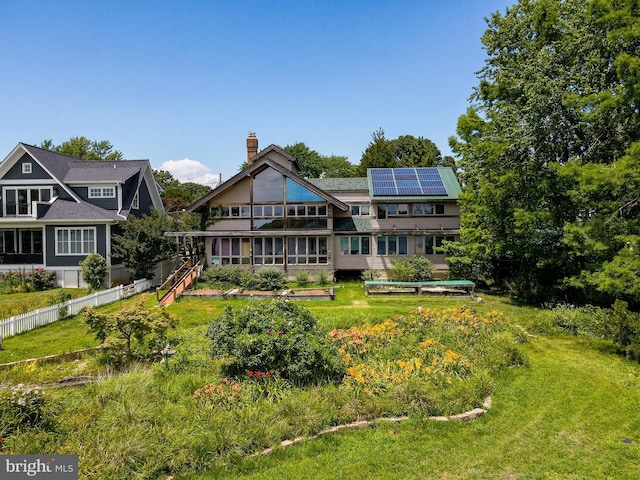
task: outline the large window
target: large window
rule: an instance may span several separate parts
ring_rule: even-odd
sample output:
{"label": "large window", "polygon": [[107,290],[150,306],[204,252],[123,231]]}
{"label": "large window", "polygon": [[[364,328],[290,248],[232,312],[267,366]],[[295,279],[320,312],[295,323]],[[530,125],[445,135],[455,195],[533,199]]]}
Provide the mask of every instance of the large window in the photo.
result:
{"label": "large window", "polygon": [[56,255],[87,255],[96,251],[96,229],[93,227],[89,228],[56,228]]}
{"label": "large window", "polygon": [[251,239],[235,237],[228,238],[213,238],[211,246],[211,264],[216,265],[247,265],[251,263]]}
{"label": "large window", "polygon": [[354,216],[369,216],[370,214],[370,206],[368,205],[351,205],[350,210],[351,208],[351,215]]}
{"label": "large window", "polygon": [[253,238],[253,252],[254,264],[259,265],[282,265],[284,262],[284,254],[283,237],[268,237],[266,238]]}
{"label": "large window", "polygon": [[32,202],[36,201],[47,202],[51,199],[51,187],[44,188],[4,188],[4,216],[28,216],[32,214]]}
{"label": "large window", "polygon": [[370,236],[344,236],[340,238],[340,255],[370,255]]}
{"label": "large window", "polygon": [[311,236],[309,237],[289,237],[287,240],[287,263],[291,265],[307,265],[328,264],[328,238],[321,236],[317,237]]}
{"label": "large window", "polygon": [[442,252],[437,250],[442,246],[443,241],[454,241],[456,237],[452,236],[417,236],[415,239],[415,255],[425,255],[442,254]]}
{"label": "large window", "polygon": [[283,202],[284,196],[284,184],[282,175],[276,171],[269,168],[259,173],[254,177],[253,184],[253,198],[254,202]]}
{"label": "large window", "polygon": [[250,218],[251,214],[250,207],[249,205],[228,205],[226,206],[220,206],[210,207],[209,216],[215,218]]}
{"label": "large window", "polygon": [[408,252],[408,236],[379,236],[377,243],[377,255],[406,255]]}
{"label": "large window", "polygon": [[378,219],[386,219],[387,217],[402,216],[420,216],[441,215],[445,214],[445,203],[416,203],[412,204],[402,203],[390,203],[388,204],[377,204],[377,215]]}

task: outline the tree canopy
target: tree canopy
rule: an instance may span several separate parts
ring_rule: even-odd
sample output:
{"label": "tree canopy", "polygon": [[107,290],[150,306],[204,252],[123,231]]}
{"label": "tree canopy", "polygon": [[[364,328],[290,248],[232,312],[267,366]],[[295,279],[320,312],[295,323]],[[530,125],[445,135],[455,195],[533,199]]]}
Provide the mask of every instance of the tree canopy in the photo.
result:
{"label": "tree canopy", "polygon": [[439,149],[431,140],[421,137],[415,137],[411,135],[404,135],[392,140],[386,139],[384,129],[380,128],[374,132],[367,148],[363,153],[360,163],[357,168],[359,175],[365,176],[368,168],[422,167],[428,167],[447,166],[456,168],[454,159],[449,156],[443,158]]}
{"label": "tree canopy", "polygon": [[108,140],[92,141],[82,135],[77,137],[73,137],[59,145],[54,145],[52,139],[44,140],[39,147],[49,150],[75,157],[87,160],[95,160],[118,161],[123,160],[123,156],[122,152],[115,150],[112,144]]}
{"label": "tree canopy", "polygon": [[476,272],[485,272],[483,280],[509,286],[517,296],[533,301],[580,296],[585,299],[607,301],[620,296],[640,302],[640,293],[628,284],[635,276],[640,241],[639,144],[640,56],[639,4],[632,0],[521,0],[503,13],[492,14],[482,40],[488,54],[472,99],[473,106],[458,120],[457,135],[449,143],[460,160],[465,188],[461,202],[462,244],[455,247],[452,270],[474,263]]}
{"label": "tree canopy", "polygon": [[334,155],[328,156],[321,155],[316,151],[311,149],[301,142],[291,145],[287,145],[282,149],[297,158],[300,169],[300,173],[303,177],[310,178],[316,178],[327,177],[331,178],[352,177],[356,175],[356,167],[348,161],[347,157]]}
{"label": "tree canopy", "polygon": [[207,194],[211,189],[211,187],[192,182],[179,182],[170,172],[159,169],[154,169],[153,172],[154,177],[161,189],[161,195],[164,207],[169,212],[174,212],[181,211],[200,198]]}

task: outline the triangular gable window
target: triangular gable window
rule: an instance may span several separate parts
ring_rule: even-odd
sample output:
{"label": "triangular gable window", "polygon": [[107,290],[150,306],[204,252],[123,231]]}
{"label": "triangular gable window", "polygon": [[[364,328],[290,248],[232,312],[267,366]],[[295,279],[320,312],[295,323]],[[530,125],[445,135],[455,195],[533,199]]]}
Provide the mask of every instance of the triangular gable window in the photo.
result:
{"label": "triangular gable window", "polygon": [[324,199],[299,184],[288,177],[286,180],[286,199],[287,203],[310,202],[317,202],[324,201]]}

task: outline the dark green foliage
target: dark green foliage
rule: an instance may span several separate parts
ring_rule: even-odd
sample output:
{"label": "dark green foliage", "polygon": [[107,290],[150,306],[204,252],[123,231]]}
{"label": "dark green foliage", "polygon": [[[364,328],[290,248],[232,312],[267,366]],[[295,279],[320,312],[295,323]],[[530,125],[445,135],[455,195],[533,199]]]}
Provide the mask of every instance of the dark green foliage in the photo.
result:
{"label": "dark green foliage", "polygon": [[433,264],[427,257],[421,256],[413,256],[401,259],[397,258],[392,259],[392,265],[389,271],[390,277],[392,281],[413,282],[424,282],[432,279],[434,270],[435,268]]}
{"label": "dark green foliage", "polygon": [[460,160],[465,191],[461,199],[461,246],[456,253],[456,267],[508,288],[523,301],[536,302],[563,299],[571,296],[611,302],[619,296],[639,303],[640,297],[634,289],[637,249],[624,251],[640,238],[638,190],[640,180],[638,176],[640,125],[638,117],[640,59],[638,55],[639,19],[637,1],[521,0],[504,12],[493,13],[482,39],[488,55],[472,100],[475,105],[459,118],[456,137],[449,142]]}
{"label": "dark green foliage", "polygon": [[51,295],[48,299],[47,303],[49,306],[60,305],[59,310],[59,319],[65,318],[68,314],[69,307],[65,303],[73,299],[73,295],[69,292],[64,290],[60,290],[57,294]]}
{"label": "dark green foliage", "polygon": [[114,255],[122,260],[133,279],[152,278],[156,266],[159,262],[171,258],[175,253],[175,241],[171,238],[164,235],[165,232],[181,231],[182,224],[175,218],[158,213],[154,210],[152,214],[140,217],[130,216],[122,227],[122,231],[118,234],[114,235],[113,242]]}
{"label": "dark green foliage", "polygon": [[293,145],[287,145],[282,149],[296,158],[300,167],[300,175],[307,178],[337,178],[352,177],[356,176],[356,166],[352,164],[348,161],[347,157],[334,155],[328,156],[321,155],[316,150],[310,150],[303,142],[299,142]]}
{"label": "dark green foliage", "polygon": [[51,139],[42,142],[41,147],[45,149],[86,160],[91,160],[118,161],[123,160],[123,156],[122,152],[113,149],[113,145],[108,141],[104,140],[100,141],[92,141],[83,136],[73,137],[59,145],[54,145]]}
{"label": "dark green foliage", "polygon": [[250,372],[270,372],[295,384],[300,385],[338,380],[342,377],[344,368],[335,347],[330,344],[325,334],[318,327],[315,319],[308,310],[285,300],[280,299],[272,301],[254,301],[242,308],[234,309],[227,307],[221,316],[212,321],[206,335],[211,341],[211,354],[213,358],[226,358],[222,374],[238,377],[245,377]]}
{"label": "dark green foliage", "polygon": [[104,279],[108,272],[106,260],[103,256],[97,253],[92,253],[79,263],[80,265],[83,278],[91,290],[99,290],[103,285]]}

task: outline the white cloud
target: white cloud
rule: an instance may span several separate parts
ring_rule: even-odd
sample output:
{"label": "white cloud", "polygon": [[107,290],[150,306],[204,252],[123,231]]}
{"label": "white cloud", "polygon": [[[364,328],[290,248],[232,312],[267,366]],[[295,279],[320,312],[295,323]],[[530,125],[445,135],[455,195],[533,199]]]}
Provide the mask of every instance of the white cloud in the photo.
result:
{"label": "white cloud", "polygon": [[220,182],[220,174],[212,172],[210,168],[198,161],[185,158],[180,160],[169,160],[162,163],[159,169],[169,171],[179,182],[191,182],[214,187]]}

